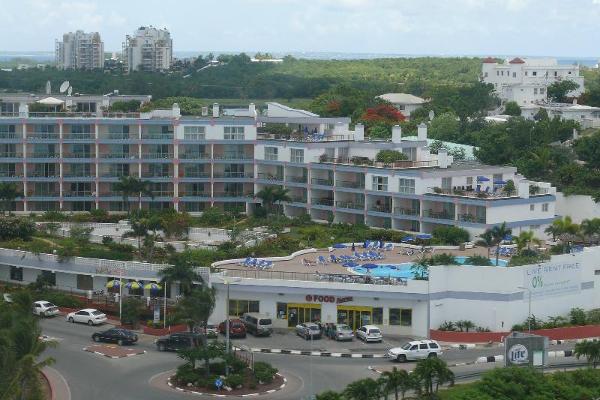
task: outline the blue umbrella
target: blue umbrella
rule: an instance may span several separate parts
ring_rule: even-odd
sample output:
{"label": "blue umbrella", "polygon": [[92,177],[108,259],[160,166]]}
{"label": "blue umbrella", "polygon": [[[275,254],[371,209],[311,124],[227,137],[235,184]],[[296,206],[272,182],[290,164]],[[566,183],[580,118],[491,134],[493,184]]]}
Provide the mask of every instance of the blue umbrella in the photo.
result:
{"label": "blue umbrella", "polygon": [[432,235],[430,234],[418,234],[417,237],[418,239],[425,240],[432,239]]}
{"label": "blue umbrella", "polygon": [[331,246],[334,248],[340,249],[348,247],[344,244],[342,243],[338,243]]}
{"label": "blue umbrella", "polygon": [[363,248],[367,248],[368,247],[370,242],[367,240],[365,240],[363,246]]}
{"label": "blue umbrella", "polygon": [[494,184],[499,185],[505,185],[507,182],[503,180],[496,180],[495,179]]}
{"label": "blue umbrella", "polygon": [[484,176],[477,176],[477,181],[480,182],[486,182],[490,180],[490,179]]}
{"label": "blue umbrella", "polygon": [[415,240],[415,238],[411,236],[407,236],[402,239],[402,242],[411,242]]}
{"label": "blue umbrella", "polygon": [[503,240],[506,241],[512,241],[512,235],[508,234],[504,236]]}
{"label": "blue umbrella", "polygon": [[385,242],[381,241],[379,243],[379,248],[382,249],[384,248],[384,243]]}
{"label": "blue umbrella", "polygon": [[373,269],[378,268],[378,265],[374,264],[362,264],[361,267],[367,269]]}

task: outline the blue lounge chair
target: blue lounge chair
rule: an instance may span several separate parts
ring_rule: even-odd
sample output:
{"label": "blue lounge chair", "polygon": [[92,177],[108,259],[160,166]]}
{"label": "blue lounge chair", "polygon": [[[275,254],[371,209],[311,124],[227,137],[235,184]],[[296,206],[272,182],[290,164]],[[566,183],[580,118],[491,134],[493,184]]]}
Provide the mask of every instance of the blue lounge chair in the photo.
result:
{"label": "blue lounge chair", "polygon": [[387,243],[384,245],[384,249],[385,251],[389,251],[393,250],[393,243]]}
{"label": "blue lounge chair", "polygon": [[320,255],[322,256],[318,256],[317,262],[322,265],[324,265],[328,264],[328,263],[324,256]]}

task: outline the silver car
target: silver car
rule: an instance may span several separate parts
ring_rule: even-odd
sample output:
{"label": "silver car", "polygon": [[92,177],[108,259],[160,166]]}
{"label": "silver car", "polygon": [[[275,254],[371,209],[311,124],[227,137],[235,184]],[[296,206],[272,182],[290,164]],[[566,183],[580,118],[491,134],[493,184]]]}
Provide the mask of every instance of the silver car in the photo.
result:
{"label": "silver car", "polygon": [[318,325],[314,323],[302,323],[296,326],[296,332],[298,336],[302,337],[306,340],[313,339],[321,339],[321,331]]}
{"label": "silver car", "polygon": [[328,331],[328,336],[332,339],[338,341],[352,341],[354,336],[353,330],[348,325],[344,324],[336,324]]}

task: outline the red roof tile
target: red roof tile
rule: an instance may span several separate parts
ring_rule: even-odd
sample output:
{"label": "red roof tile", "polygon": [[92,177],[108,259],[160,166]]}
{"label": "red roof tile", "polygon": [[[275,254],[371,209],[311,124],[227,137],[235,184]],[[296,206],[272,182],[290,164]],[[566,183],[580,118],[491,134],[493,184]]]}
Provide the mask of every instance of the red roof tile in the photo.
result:
{"label": "red roof tile", "polygon": [[525,61],[518,57],[517,57],[513,59],[508,63],[513,64],[524,64],[525,62]]}
{"label": "red roof tile", "polygon": [[496,59],[492,57],[487,57],[481,61],[483,62],[481,63],[496,63]]}

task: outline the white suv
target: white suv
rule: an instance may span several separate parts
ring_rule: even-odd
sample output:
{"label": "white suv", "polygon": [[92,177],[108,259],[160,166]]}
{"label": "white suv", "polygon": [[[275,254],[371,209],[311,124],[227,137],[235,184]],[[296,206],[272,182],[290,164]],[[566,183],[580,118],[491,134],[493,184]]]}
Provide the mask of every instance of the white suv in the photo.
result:
{"label": "white suv", "polygon": [[404,362],[408,360],[415,360],[427,358],[433,358],[442,354],[441,348],[437,342],[433,340],[421,340],[417,341],[411,341],[406,343],[400,347],[392,348],[388,351],[387,356],[392,359],[400,362]]}
{"label": "white suv", "polygon": [[58,307],[51,303],[46,301],[37,301],[33,303],[33,314],[44,317],[59,315],[59,311]]}
{"label": "white suv", "polygon": [[365,342],[382,342],[382,337],[381,330],[377,326],[371,325],[366,325],[361,327],[356,330],[355,334],[357,338],[362,340]]}

